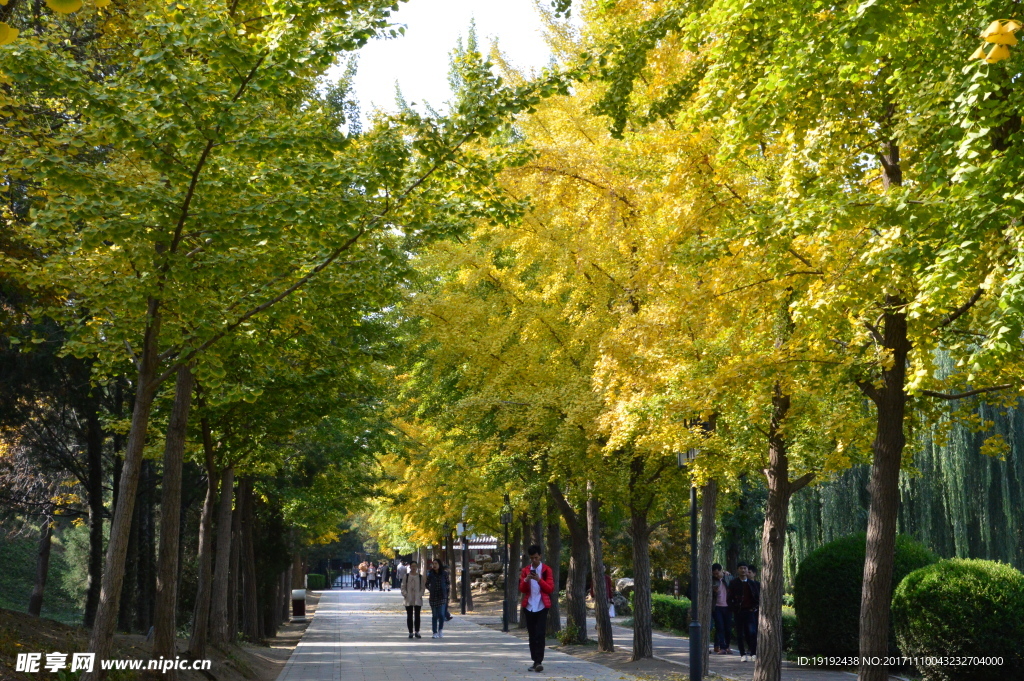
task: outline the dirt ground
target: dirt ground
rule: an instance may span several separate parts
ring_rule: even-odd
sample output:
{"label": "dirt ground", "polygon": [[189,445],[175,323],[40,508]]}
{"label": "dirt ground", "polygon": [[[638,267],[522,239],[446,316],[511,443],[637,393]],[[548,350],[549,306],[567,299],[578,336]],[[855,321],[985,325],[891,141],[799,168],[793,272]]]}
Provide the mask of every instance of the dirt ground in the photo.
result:
{"label": "dirt ground", "polygon": [[[41,678],[59,678],[66,681],[76,678],[78,674],[41,672],[32,674],[15,671],[15,663],[18,653],[84,652],[87,648],[88,630],[30,616],[20,612],[0,609],[0,681],[37,681]],[[306,628],[307,623],[283,625],[276,637],[264,640],[264,645],[244,643],[232,644],[219,648],[210,647],[208,653],[212,664],[210,671],[178,671],[178,681],[275,681]],[[110,658],[121,659],[150,659],[151,643],[142,635],[119,635],[115,637],[114,649]],[[141,681],[147,672],[114,671],[108,676],[114,681]],[[319,599],[315,594],[311,594],[307,604],[307,614],[313,614]],[[177,649],[183,657],[188,645],[187,639],[177,639]],[[158,673],[150,675],[157,680],[163,676]]]}

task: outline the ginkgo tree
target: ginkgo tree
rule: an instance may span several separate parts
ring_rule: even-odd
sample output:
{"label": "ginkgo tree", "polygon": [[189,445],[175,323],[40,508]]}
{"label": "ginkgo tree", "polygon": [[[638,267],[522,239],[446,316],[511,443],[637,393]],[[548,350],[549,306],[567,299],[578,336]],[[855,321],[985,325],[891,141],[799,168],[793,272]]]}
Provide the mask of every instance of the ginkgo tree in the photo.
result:
{"label": "ginkgo tree", "polygon": [[483,69],[472,74],[463,104],[441,121],[407,112],[400,121],[384,119],[358,136],[344,133],[339,112],[317,92],[317,79],[340,54],[354,49],[385,28],[391,1],[344,2],[136,3],[111,39],[120,49],[121,60],[102,78],[93,78],[94,64],[53,48],[62,38],[59,27],[41,39],[20,41],[5,47],[6,105],[14,110],[52,109],[51,93],[60,93],[60,114],[47,137],[15,136],[4,157],[8,192],[20,191],[31,210],[10,220],[21,239],[48,257],[44,260],[6,259],[3,269],[28,285],[59,290],[65,299],[45,312],[69,328],[68,353],[97,356],[101,375],[129,355],[136,368],[132,421],[107,556],[103,593],[90,645],[102,658],[111,642],[132,507],[153,400],[164,380],[202,357],[211,376],[219,373],[216,356],[205,354],[224,338],[243,332],[266,311],[316,280],[329,279],[336,295],[372,290],[387,280],[377,275],[406,257],[407,249],[447,233],[468,212],[492,210],[474,194],[502,162],[498,155],[474,153],[472,139],[492,132],[503,116],[535,101],[546,90],[563,88],[556,79],[517,91],[505,89]]}
{"label": "ginkgo tree", "polygon": [[[994,81],[1013,74],[1000,65],[977,64],[964,69],[955,57],[976,37],[959,30],[966,20],[984,28],[997,4],[937,3],[899,5],[868,3],[828,9],[816,3],[724,2],[625,3],[601,9],[613,46],[602,77],[610,84],[600,109],[610,116],[613,130],[621,136],[661,118],[679,125],[714,124],[720,138],[719,162],[743,164],[750,158],[774,156],[777,171],[767,177],[777,199],[749,235],[754,244],[779,243],[782,260],[765,260],[787,269],[802,264],[811,275],[791,304],[795,346],[848,367],[847,377],[876,408],[871,499],[861,621],[861,653],[866,656],[885,653],[899,477],[908,415],[928,397],[951,399],[998,391],[1012,397],[1021,386],[1010,350],[1019,344],[1015,250],[1017,201],[1007,190],[1006,149],[1017,136],[1011,106],[1005,106]],[[663,58],[683,48],[688,62],[650,98],[639,84]],[[949,376],[936,370],[936,351],[951,352],[964,369]],[[777,678],[778,669],[759,657],[756,678]],[[885,668],[863,665],[861,679],[885,678]],[[925,45],[918,27],[922,16],[942,29],[928,32]]]}

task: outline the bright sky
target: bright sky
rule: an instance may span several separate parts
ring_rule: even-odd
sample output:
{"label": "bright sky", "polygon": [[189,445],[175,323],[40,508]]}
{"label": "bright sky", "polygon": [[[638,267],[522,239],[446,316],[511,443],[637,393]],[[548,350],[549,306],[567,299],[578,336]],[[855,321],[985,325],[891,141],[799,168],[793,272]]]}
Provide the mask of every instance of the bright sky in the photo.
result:
{"label": "bright sky", "polygon": [[455,46],[460,34],[465,41],[471,19],[475,18],[481,50],[486,56],[493,38],[497,38],[501,49],[515,66],[527,69],[544,67],[549,61],[551,55],[543,38],[540,18],[532,0],[409,0],[392,16],[395,23],[406,25],[406,34],[398,39],[373,41],[361,51],[355,89],[364,115],[376,106],[394,111],[395,82],[399,83],[406,101],[421,104],[426,101],[438,109],[450,96],[447,78],[449,53]]}

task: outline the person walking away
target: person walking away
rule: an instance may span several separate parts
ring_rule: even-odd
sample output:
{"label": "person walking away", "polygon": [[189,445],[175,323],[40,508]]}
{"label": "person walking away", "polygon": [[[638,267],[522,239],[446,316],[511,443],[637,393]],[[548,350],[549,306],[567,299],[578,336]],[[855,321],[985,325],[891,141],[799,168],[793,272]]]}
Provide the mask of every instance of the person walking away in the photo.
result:
{"label": "person walking away", "polygon": [[[611,578],[605,565],[604,577],[606,594],[609,610],[609,617],[615,617],[616,615],[613,601],[614,589]],[[591,598],[596,598],[594,591],[593,583],[591,582],[589,591]]]}
{"label": "person walking away", "polygon": [[407,614],[407,625],[410,638],[421,638],[420,632],[421,611],[425,589],[425,583],[416,563],[412,563],[408,574],[401,584],[401,591]]}
{"label": "person walking away", "polygon": [[408,567],[404,561],[400,561],[396,569],[396,576],[397,580],[396,587],[401,588],[403,582],[408,571]]}
{"label": "person walking away", "polygon": [[367,570],[367,564],[364,560],[359,567],[359,587],[361,591],[365,591],[368,571]]}
{"label": "person walking away", "polygon": [[445,605],[450,584],[448,580],[448,575],[439,559],[433,559],[431,563],[431,568],[427,575],[426,582],[427,588],[430,592],[429,598],[432,614],[432,624],[433,638],[443,638],[443,632]]}
{"label": "person walking away", "polygon": [[390,591],[392,587],[392,569],[389,562],[383,565],[383,584],[387,586],[387,591]]}
{"label": "person walking away", "polygon": [[531,545],[528,550],[530,564],[522,569],[519,582],[519,591],[523,594],[522,605],[525,609],[525,614],[529,638],[530,651],[533,663],[529,671],[543,672],[543,661],[545,646],[547,613],[551,605],[551,595],[555,589],[551,568],[542,563],[541,550],[538,545]]}
{"label": "person walking away", "polygon": [[371,562],[369,565],[367,570],[368,588],[371,591],[375,589],[376,583],[376,578],[377,574],[376,570],[376,566]]}
{"label": "person walking away", "polygon": [[720,654],[733,654],[730,646],[732,621],[730,609],[728,603],[728,585],[732,580],[732,576],[722,568],[721,564],[715,563],[712,566],[712,600],[713,608],[712,613],[715,629],[714,652]]}
{"label": "person walking away", "polygon": [[737,638],[741,656],[741,661],[756,661],[756,644],[760,591],[760,584],[749,577],[748,567],[747,563],[740,563],[737,568],[738,576],[728,585],[729,603],[736,616]]}

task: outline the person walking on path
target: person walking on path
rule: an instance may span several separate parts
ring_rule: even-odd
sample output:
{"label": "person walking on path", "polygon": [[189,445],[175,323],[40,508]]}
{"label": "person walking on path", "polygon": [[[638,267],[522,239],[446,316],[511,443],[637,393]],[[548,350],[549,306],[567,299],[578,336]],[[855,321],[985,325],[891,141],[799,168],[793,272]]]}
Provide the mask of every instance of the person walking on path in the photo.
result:
{"label": "person walking on path", "polygon": [[730,646],[732,621],[731,614],[728,604],[728,587],[732,580],[732,576],[722,568],[721,564],[715,563],[712,566],[712,599],[713,609],[712,613],[715,630],[714,652],[720,654],[733,654]]}
{"label": "person walking on path", "polygon": [[[742,661],[756,661],[758,615],[760,592],[760,583],[749,577],[747,563],[740,563],[737,568],[738,577],[731,582],[728,587],[728,602],[736,615],[737,638]],[[746,651],[749,650],[749,658]]]}
{"label": "person walking on path", "polygon": [[408,567],[404,561],[400,561],[395,571],[396,576],[397,580],[396,587],[401,588],[403,582],[408,571]]}
{"label": "person walking on path", "polygon": [[412,563],[409,567],[409,572],[402,581],[401,590],[407,614],[407,625],[410,638],[421,638],[420,634],[421,610],[423,602],[423,596],[426,589],[426,585],[423,576],[419,574],[418,563]]}
{"label": "person walking on path", "polygon": [[390,563],[385,563],[383,566],[383,582],[386,586],[388,591],[390,591],[392,587],[393,573]]}
{"label": "person walking on path", "polygon": [[374,590],[376,583],[376,567],[374,563],[370,562],[367,571],[367,586],[370,591]]}
{"label": "person walking on path", "polygon": [[536,545],[531,545],[528,550],[530,564],[522,569],[519,581],[519,591],[523,594],[522,605],[524,609],[529,637],[530,651],[533,663],[528,671],[542,672],[546,638],[545,636],[548,610],[551,606],[551,595],[555,589],[551,568],[541,562],[541,548]]}
{"label": "person walking on path", "polygon": [[427,588],[430,592],[429,598],[432,614],[432,624],[433,638],[443,638],[443,627],[445,620],[444,614],[450,586],[449,576],[440,560],[434,558],[431,562],[431,568],[427,575],[426,582]]}

